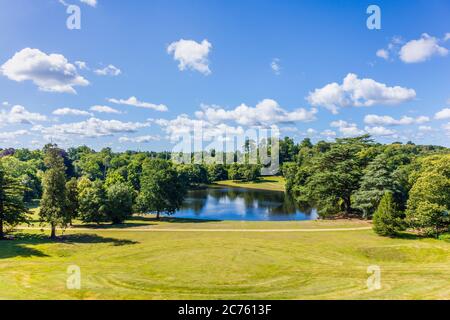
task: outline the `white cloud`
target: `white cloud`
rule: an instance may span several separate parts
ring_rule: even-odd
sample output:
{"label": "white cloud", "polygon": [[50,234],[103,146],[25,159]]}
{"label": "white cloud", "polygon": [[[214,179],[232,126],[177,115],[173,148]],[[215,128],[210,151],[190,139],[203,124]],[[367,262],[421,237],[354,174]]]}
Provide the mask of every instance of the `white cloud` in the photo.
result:
{"label": "white cloud", "polygon": [[396,131],[391,129],[388,129],[382,126],[370,127],[366,126],[365,129],[365,131],[371,135],[376,136],[391,136],[396,134]]}
{"label": "white cloud", "polygon": [[81,2],[86,4],[92,7],[96,7],[97,3],[97,0],[80,0]]}
{"label": "white cloud", "polygon": [[52,54],[48,55],[38,49],[25,48],[18,52],[10,59],[0,67],[0,72],[11,80],[19,82],[29,80],[38,86],[40,90],[52,92],[76,93],[74,86],[88,86],[90,82],[78,74],[76,67],[72,64],[61,54]]}
{"label": "white cloud", "polygon": [[430,121],[429,117],[423,116],[422,116],[415,118],[404,116],[402,118],[398,119],[394,119],[393,117],[389,116],[381,116],[370,114],[365,116],[364,121],[366,124],[371,125],[391,126],[404,125],[421,124]]}
{"label": "white cloud", "polygon": [[53,111],[52,114],[60,116],[72,115],[75,116],[91,116],[93,115],[89,112],[83,110],[70,108],[60,108]]}
{"label": "white cloud", "polygon": [[31,130],[40,132],[47,136],[58,138],[62,138],[69,135],[75,135],[81,137],[88,137],[92,138],[113,135],[117,133],[132,133],[141,128],[148,127],[150,123],[130,122],[124,122],[117,120],[102,120],[95,118],[91,118],[87,120],[80,122],[54,125],[49,127],[35,126]]}
{"label": "white cloud", "polygon": [[322,131],[320,134],[320,135],[331,138],[336,136],[337,135],[335,131],[327,129],[327,130]]}
{"label": "white cloud", "polygon": [[435,119],[440,120],[446,119],[450,119],[450,108],[444,108],[435,114]]}
{"label": "white cloud", "polygon": [[436,55],[439,56],[445,56],[449,53],[447,49],[438,45],[438,39],[429,35],[425,33],[417,40],[412,40],[406,43],[400,50],[399,54],[402,61],[406,63],[416,63],[425,61]]}
{"label": "white cloud", "polygon": [[127,136],[121,137],[119,138],[119,142],[124,143],[128,142],[135,143],[148,143],[161,140],[161,137],[159,136],[147,135],[143,136],[133,137],[125,137]]}
{"label": "white cloud", "polygon": [[178,68],[182,71],[189,69],[198,71],[206,75],[210,75],[211,71],[209,67],[209,63],[208,56],[212,46],[210,42],[206,39],[199,43],[193,40],[189,40],[179,39],[181,40],[172,43],[168,46],[167,51],[168,54],[173,54],[174,60],[177,60],[179,63]]}
{"label": "white cloud", "polygon": [[117,104],[127,105],[132,106],[149,109],[153,109],[154,110],[163,112],[168,111],[168,109],[166,105],[160,104],[159,105],[151,103],[139,101],[135,96],[133,96],[127,99],[118,99],[112,98],[108,99],[109,102]]}
{"label": "white cloud", "polygon": [[444,41],[450,40],[450,33],[446,33],[444,37]]}
{"label": "white cloud", "polygon": [[167,134],[169,139],[173,141],[179,140],[187,135],[191,136],[196,140],[210,140],[214,138],[220,139],[226,135],[243,135],[245,131],[241,126],[235,127],[223,123],[215,124],[202,120],[191,119],[185,114],[183,114],[172,120],[160,119],[156,120],[155,122],[162,127],[164,132]]}
{"label": "white cloud", "polygon": [[121,70],[113,65],[112,66],[111,64],[106,67],[102,69],[98,69],[94,70],[94,73],[101,76],[117,76],[121,74],[122,73]]}
{"label": "white cloud", "polygon": [[0,127],[4,124],[33,124],[36,122],[46,121],[47,117],[38,113],[33,113],[26,110],[26,108],[20,105],[14,105],[9,112],[4,110],[0,110]]}
{"label": "white cloud", "polygon": [[329,125],[332,127],[338,128],[339,132],[346,137],[350,137],[362,135],[366,133],[365,131],[358,129],[357,125],[354,123],[349,123],[345,121],[341,120],[337,120],[339,121],[334,121]]}
{"label": "white cloud", "polygon": [[75,61],[74,64],[79,68],[77,69],[84,70],[89,70],[89,69],[86,62],[82,61]]}
{"label": "white cloud", "polygon": [[275,58],[274,58],[271,63],[271,68],[273,72],[277,75],[279,75],[281,73],[280,60],[281,59]]}
{"label": "white cloud", "polygon": [[384,58],[382,59],[388,60],[389,58],[389,51],[384,49],[379,49],[376,53],[377,57]]}
{"label": "white cloud", "polygon": [[424,132],[429,132],[433,131],[432,127],[430,126],[419,126],[419,131]]}
{"label": "white cloud", "polygon": [[225,121],[233,121],[240,125],[248,126],[263,125],[268,126],[279,123],[298,122],[298,121],[305,122],[315,120],[316,109],[307,110],[302,108],[290,112],[280,107],[280,106],[275,100],[269,99],[264,99],[254,107],[250,107],[244,104],[242,104],[234,109],[228,110],[215,106],[202,106],[203,111],[197,111],[196,114],[197,118],[209,121],[213,123],[217,123]]}
{"label": "white cloud", "polygon": [[350,106],[363,107],[368,107],[376,104],[389,105],[397,104],[408,101],[416,97],[416,92],[412,89],[405,88],[400,86],[388,87],[387,85],[368,78],[361,79],[355,74],[349,73],[344,79],[342,84],[335,83],[331,83],[310,93],[307,99],[310,104],[314,106],[321,106],[325,107],[335,114],[337,114],[340,107]]}
{"label": "white cloud", "polygon": [[28,133],[28,131],[24,130],[16,130],[18,131],[8,132],[0,132],[0,141],[2,142],[11,143],[12,140],[16,139],[21,136],[27,135]]}
{"label": "white cloud", "polygon": [[101,113],[118,114],[122,114],[122,112],[116,109],[109,107],[110,106],[95,105],[90,108],[90,110],[96,112]]}

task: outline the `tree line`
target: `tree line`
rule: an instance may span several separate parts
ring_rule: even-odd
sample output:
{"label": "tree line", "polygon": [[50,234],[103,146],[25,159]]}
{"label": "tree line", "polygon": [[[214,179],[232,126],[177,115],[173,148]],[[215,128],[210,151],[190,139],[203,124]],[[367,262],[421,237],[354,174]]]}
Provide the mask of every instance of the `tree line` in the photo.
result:
{"label": "tree line", "polygon": [[170,152],[134,152],[114,153],[108,147],[97,152],[85,146],[63,150],[56,145],[48,144],[42,150],[14,149],[0,150],[0,238],[3,238],[6,232],[18,224],[27,222],[29,214],[26,204],[35,201],[39,201],[39,220],[51,227],[51,237],[56,237],[56,227],[65,228],[77,219],[85,223],[101,223],[110,222],[114,224],[121,224],[134,213],[155,213],[158,220],[161,214],[173,214],[180,207],[188,189],[197,187],[220,180],[232,179],[247,181],[258,179],[260,170],[258,165],[242,164],[225,165],[217,164],[176,164],[170,161]]}

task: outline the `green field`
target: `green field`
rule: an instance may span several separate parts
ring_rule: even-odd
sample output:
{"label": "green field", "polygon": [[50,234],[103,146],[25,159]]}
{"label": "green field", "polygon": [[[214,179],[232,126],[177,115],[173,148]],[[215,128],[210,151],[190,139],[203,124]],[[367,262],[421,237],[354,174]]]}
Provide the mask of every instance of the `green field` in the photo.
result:
{"label": "green field", "polygon": [[[15,241],[0,241],[0,298],[5,299],[450,299],[450,243],[442,240],[424,239],[406,235],[399,239],[382,238],[374,234],[368,222],[353,220],[286,222],[206,222],[170,219],[159,222],[150,217],[137,216],[122,226],[116,227],[104,225],[97,229],[92,226],[77,226],[69,231],[57,242],[49,241],[47,230],[20,230]],[[370,264],[381,267],[381,290],[369,291],[366,286],[367,268]],[[81,268],[81,290],[66,289],[67,267],[74,264]],[[353,231],[338,228],[359,228]]]}
{"label": "green field", "polygon": [[226,186],[246,188],[255,189],[267,190],[278,191],[285,191],[285,181],[283,177],[279,176],[268,176],[264,177],[261,177],[259,181],[255,182],[243,182],[230,180],[220,181],[216,182],[215,184]]}

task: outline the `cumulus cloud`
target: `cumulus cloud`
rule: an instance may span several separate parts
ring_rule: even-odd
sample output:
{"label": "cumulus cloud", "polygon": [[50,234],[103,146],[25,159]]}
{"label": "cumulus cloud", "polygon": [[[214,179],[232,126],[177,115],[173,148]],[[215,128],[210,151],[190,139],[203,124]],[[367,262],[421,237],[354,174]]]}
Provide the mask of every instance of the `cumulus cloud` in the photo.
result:
{"label": "cumulus cloud", "polygon": [[416,40],[412,40],[406,43],[400,50],[399,55],[401,60],[406,63],[414,63],[423,62],[430,59],[433,56],[446,56],[449,50],[439,45],[439,40],[436,38],[424,33],[421,38]]}
{"label": "cumulus cloud", "polygon": [[23,136],[28,134],[28,131],[24,130],[16,130],[18,131],[6,132],[0,132],[0,141],[9,143],[13,140],[19,138],[17,137]]}
{"label": "cumulus cloud", "polygon": [[65,116],[69,115],[76,116],[92,116],[92,114],[90,112],[78,109],[68,108],[58,108],[52,112],[52,114],[60,116]]}
{"label": "cumulus cloud", "polygon": [[209,65],[208,55],[212,47],[211,43],[206,39],[199,43],[193,40],[187,40],[181,39],[178,41],[174,42],[169,45],[167,49],[167,53],[173,55],[174,60],[179,61],[178,67],[181,72],[187,69],[199,71],[201,73],[208,76],[211,72]]}
{"label": "cumulus cloud", "polygon": [[202,111],[196,112],[197,118],[209,121],[213,123],[217,123],[225,121],[233,121],[240,125],[248,126],[263,125],[268,126],[279,123],[299,122],[306,122],[314,120],[317,109],[313,108],[309,110],[301,108],[290,112],[280,107],[280,106],[275,100],[269,99],[264,99],[254,107],[250,107],[244,104],[242,104],[234,109],[228,110],[215,106],[210,106],[202,105]]}
{"label": "cumulus cloud", "polygon": [[95,105],[90,108],[90,110],[96,112],[101,113],[118,114],[122,114],[122,112],[118,110],[108,106],[99,105]]}
{"label": "cumulus cloud", "polygon": [[146,136],[128,137],[124,136],[119,138],[119,142],[124,143],[128,142],[135,143],[148,143],[161,140],[161,137],[156,135],[157,136],[149,135],[144,135]]}
{"label": "cumulus cloud", "polygon": [[48,127],[38,126],[34,126],[31,130],[40,132],[46,136],[60,138],[66,136],[75,135],[81,137],[86,137],[93,138],[113,135],[117,133],[133,133],[141,128],[148,127],[150,123],[130,122],[124,122],[117,120],[101,120],[93,117],[85,121],[73,123],[59,124]]}
{"label": "cumulus cloud", "polygon": [[450,119],[450,108],[444,108],[435,114],[435,119],[439,120]]}
{"label": "cumulus cloud", "polygon": [[38,86],[40,90],[51,92],[76,93],[74,86],[88,86],[90,82],[78,74],[77,69],[73,64],[69,63],[67,59],[62,54],[47,54],[37,49],[25,48],[18,52],[10,59],[2,65],[0,69],[1,73],[11,80],[20,82],[29,80]]}
{"label": "cumulus cloud", "polygon": [[373,125],[378,126],[376,125],[387,126],[395,126],[404,125],[421,124],[430,121],[430,117],[422,116],[415,118],[404,116],[400,119],[396,119],[390,116],[382,116],[370,114],[365,116],[364,121],[365,123],[369,125]]}
{"label": "cumulus cloud", "polygon": [[329,125],[332,127],[337,128],[342,135],[346,137],[349,137],[362,135],[366,133],[365,131],[358,129],[357,124],[348,122],[343,120],[337,120],[339,121],[334,121]]}
{"label": "cumulus cloud", "polygon": [[340,107],[350,106],[361,107],[369,107],[377,104],[388,105],[393,105],[408,101],[416,97],[415,90],[398,86],[390,87],[385,84],[377,82],[375,80],[366,78],[360,79],[356,74],[350,73],[343,79],[343,84],[331,83],[310,93],[306,99],[312,106],[322,106],[330,110],[333,114],[337,114]]}
{"label": "cumulus cloud", "polygon": [[168,111],[168,109],[166,105],[162,104],[156,104],[145,102],[140,101],[134,96],[131,97],[127,99],[119,99],[111,98],[107,100],[110,102],[116,104],[126,105],[155,110],[158,111],[164,112]]}
{"label": "cumulus cloud", "polygon": [[75,61],[74,64],[79,68],[77,69],[84,70],[89,70],[89,69],[86,62],[82,61]]}
{"label": "cumulus cloud", "polygon": [[4,124],[32,124],[43,121],[47,121],[47,117],[38,113],[29,112],[26,108],[20,105],[14,105],[10,111],[0,110],[0,127]]}
{"label": "cumulus cloud", "polygon": [[172,120],[163,119],[159,119],[155,121],[158,125],[160,125],[171,141],[176,141],[188,135],[192,136],[196,140],[210,140],[214,138],[219,138],[228,135],[234,136],[235,135],[243,135],[245,131],[241,126],[235,127],[223,123],[215,124],[207,121],[189,118],[187,114],[183,114]]}
{"label": "cumulus cloud", "polygon": [[101,69],[98,69],[94,70],[94,73],[101,76],[117,76],[121,74],[122,73],[121,70],[113,65],[112,66],[111,64],[106,67]]}
{"label": "cumulus cloud", "polygon": [[396,134],[396,131],[391,129],[386,128],[382,126],[368,127],[367,125],[365,128],[365,131],[369,134],[373,136],[391,136]]}

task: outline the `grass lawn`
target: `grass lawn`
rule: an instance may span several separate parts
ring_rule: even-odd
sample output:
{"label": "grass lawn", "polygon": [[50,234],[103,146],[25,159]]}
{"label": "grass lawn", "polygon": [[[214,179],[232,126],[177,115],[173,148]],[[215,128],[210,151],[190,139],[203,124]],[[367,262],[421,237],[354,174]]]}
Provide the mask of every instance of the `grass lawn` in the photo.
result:
{"label": "grass lawn", "polygon": [[[422,239],[408,236],[398,239],[383,238],[375,235],[372,230],[336,231],[331,229],[369,226],[369,222],[348,220],[328,221],[281,222],[204,222],[170,219],[159,222],[150,217],[135,217],[120,228],[103,225],[97,230],[84,226],[66,231],[65,235],[58,243],[48,240],[49,231],[21,230],[15,241],[0,241],[0,298],[5,299],[407,299],[450,299],[450,242],[431,239]],[[66,290],[67,267],[74,264],[81,268],[82,290]],[[370,264],[381,267],[381,290],[369,291],[366,286],[367,268]],[[279,231],[265,232],[208,232],[200,229],[270,229]],[[330,229],[320,232],[279,232],[284,229]],[[163,227],[166,232],[146,232]],[[201,230],[179,232],[183,228]]]}
{"label": "grass lawn", "polygon": [[285,182],[284,177],[278,176],[264,176],[266,177],[261,177],[260,181],[254,182],[242,182],[230,180],[220,181],[216,182],[215,184],[234,187],[238,187],[256,189],[266,190],[279,191],[285,191]]}

